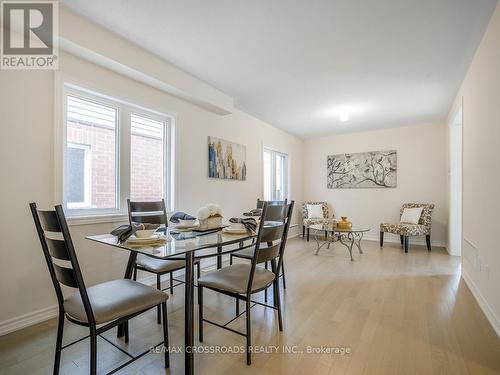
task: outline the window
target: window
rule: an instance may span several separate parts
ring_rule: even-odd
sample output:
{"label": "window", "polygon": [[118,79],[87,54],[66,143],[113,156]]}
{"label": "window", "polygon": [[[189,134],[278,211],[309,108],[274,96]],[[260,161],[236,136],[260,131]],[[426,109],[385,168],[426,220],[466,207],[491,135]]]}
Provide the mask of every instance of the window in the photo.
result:
{"label": "window", "polygon": [[172,144],[172,118],[162,114],[71,86],[65,84],[64,89],[64,135],[63,202],[69,216],[78,216],[116,214],[126,213],[126,198],[144,201],[165,199],[168,208],[173,210]]}
{"label": "window", "polygon": [[283,153],[268,149],[264,149],[263,159],[264,181],[264,200],[283,200],[288,198],[288,156]]}
{"label": "window", "polygon": [[131,114],[131,184],[130,199],[138,201],[148,201],[161,200],[164,196],[164,177],[165,133],[165,123],[134,114]]}

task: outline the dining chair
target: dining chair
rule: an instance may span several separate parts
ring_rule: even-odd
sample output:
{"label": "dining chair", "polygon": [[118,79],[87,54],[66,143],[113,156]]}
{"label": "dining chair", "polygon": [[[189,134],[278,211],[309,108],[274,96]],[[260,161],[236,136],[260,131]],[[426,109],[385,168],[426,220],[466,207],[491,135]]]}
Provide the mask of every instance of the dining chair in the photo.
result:
{"label": "dining chair", "polygon": [[[173,278],[173,272],[183,269],[185,266],[185,260],[181,258],[173,260],[163,260],[139,254],[137,258],[133,273],[133,279],[137,280],[137,270],[148,272],[156,275],[156,286],[158,290],[165,290],[170,289],[170,294],[173,294],[173,288],[184,283],[184,281]],[[159,224],[168,227],[168,220],[164,198],[160,201],[132,201],[128,198],[127,202],[128,208],[129,223],[144,223]],[[162,289],[161,284],[161,276],[165,274],[169,274],[170,282],[167,288]],[[200,260],[195,260],[197,268],[198,278],[200,275]],[[158,308],[157,315],[157,323],[161,324],[161,312]],[[178,282],[174,285],[174,280]]]}
{"label": "dining chair", "polygon": [[[101,334],[119,325],[124,325],[125,342],[129,342],[128,321],[152,308],[160,306],[163,314],[163,341],[154,347],[164,344],[166,349],[168,345],[167,305],[168,295],[151,287],[129,279],[112,280],[89,287],[85,284],[61,204],[56,206],[54,210],[39,210],[35,203],[30,203],[30,208],[41,245],[58,301],[58,323],[53,373],[58,375],[62,350],[90,336],[90,374],[95,375],[97,371],[97,340],[98,336],[129,356],[129,360],[115,369],[111,373],[115,372],[150,352],[151,348],[141,354],[134,356],[126,352]],[[89,335],[63,346],[62,342],[65,318],[72,323],[89,328]],[[61,285],[77,290],[68,297],[64,298]],[[164,360],[165,369],[169,367],[169,352],[165,349]]]}
{"label": "dining chair", "polygon": [[[250,309],[257,304],[277,310],[279,331],[283,331],[282,313],[278,283],[279,283],[278,271],[282,262],[293,209],[294,201],[284,206],[273,206],[263,203],[261,218],[258,229],[257,240],[254,244],[247,245],[246,248],[253,248],[254,254],[251,263],[237,263],[205,274],[198,279],[199,330],[199,341],[203,343],[203,323],[206,322],[240,335],[246,337],[246,355],[247,365],[251,365],[251,320]],[[238,301],[242,300],[246,302],[246,310],[225,324],[220,324],[203,318],[203,292],[205,288],[233,297]],[[270,287],[273,286],[274,296],[274,306],[252,300],[251,296]],[[246,317],[246,329],[244,333],[226,326],[244,313]],[[257,265],[267,261],[271,262],[271,271]]]}
{"label": "dining chair", "polygon": [[[233,264],[233,257],[250,260],[253,258],[253,249],[249,248],[244,250],[230,254],[230,265]],[[268,206],[274,206],[276,205],[281,206],[287,204],[287,198],[283,201],[277,201],[279,200],[272,201],[266,201],[257,199],[257,208],[262,208],[265,202],[267,202]],[[284,261],[282,261],[281,266],[281,272],[279,276],[283,281],[283,289],[286,289],[286,280],[284,266]],[[265,291],[265,302],[267,302],[267,288]],[[268,262],[265,262],[265,269],[269,269]]]}

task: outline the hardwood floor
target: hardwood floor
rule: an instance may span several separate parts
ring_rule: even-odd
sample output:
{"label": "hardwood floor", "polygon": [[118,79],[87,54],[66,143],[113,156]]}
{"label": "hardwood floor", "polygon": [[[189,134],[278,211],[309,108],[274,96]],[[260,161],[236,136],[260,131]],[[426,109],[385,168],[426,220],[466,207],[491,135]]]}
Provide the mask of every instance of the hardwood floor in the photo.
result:
{"label": "hardwood floor", "polygon": [[[244,352],[233,354],[198,354],[195,359],[197,374],[233,374],[238,373],[269,374],[500,374],[500,341],[486,319],[460,275],[460,258],[448,256],[445,250],[436,248],[429,254],[423,246],[412,246],[406,255],[399,245],[387,243],[381,251],[377,242],[363,241],[364,255],[354,254],[355,261],[351,262],[344,247],[338,243],[332,249],[323,249],[314,257],[315,243],[296,238],[289,241],[286,256],[287,289],[283,294],[284,332],[279,334],[275,312],[260,306],[252,307],[252,328],[253,344],[258,348],[273,350],[270,346],[278,347],[279,352],[254,354],[252,366],[246,366]],[[55,319],[0,337],[0,374],[51,374],[55,339]],[[161,326],[156,324],[156,309],[131,321],[131,342],[127,345],[115,337],[115,331],[107,333],[107,337],[133,353],[138,353],[161,341]],[[85,374],[88,370],[88,339],[62,351],[61,370],[62,374]],[[178,286],[169,301],[169,329],[171,346],[183,346],[183,288]],[[234,315],[234,299],[207,291],[204,299],[207,319],[226,322]],[[214,346],[244,346],[244,338],[206,323],[204,349]],[[161,354],[149,354],[122,370],[119,374],[165,374]],[[125,355],[101,339],[98,348],[98,371],[103,374],[126,360]],[[64,343],[87,334],[85,330],[67,322]],[[171,373],[183,374],[183,354],[171,353]],[[318,348],[348,348],[348,354],[307,353],[307,346]],[[244,317],[231,324],[234,329],[244,330]],[[294,354],[282,353],[284,346],[303,352]]]}

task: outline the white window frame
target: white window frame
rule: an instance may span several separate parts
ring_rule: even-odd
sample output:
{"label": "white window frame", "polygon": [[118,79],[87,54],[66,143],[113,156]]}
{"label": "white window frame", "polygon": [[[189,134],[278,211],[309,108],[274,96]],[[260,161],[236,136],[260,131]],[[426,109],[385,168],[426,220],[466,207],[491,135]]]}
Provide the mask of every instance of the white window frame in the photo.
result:
{"label": "white window frame", "polygon": [[[269,147],[264,146],[262,154],[262,171],[263,178],[262,183],[263,191],[262,195],[264,198],[264,183],[265,179],[264,170],[264,153],[271,153],[271,195],[270,200],[280,200],[289,199],[290,188],[289,183],[289,156],[288,154]],[[283,156],[285,159],[285,165],[283,169],[284,177],[283,175],[284,198],[276,197],[276,156]]]}
{"label": "white window frame", "polygon": [[[62,114],[56,126],[56,166],[56,201],[62,203],[69,221],[82,224],[115,221],[121,221],[127,218],[127,206],[126,202],[130,195],[131,164],[130,160],[131,148],[131,114],[147,117],[164,123],[164,166],[163,197],[168,211],[173,211],[175,207],[175,185],[176,181],[175,174],[175,116],[158,111],[111,96],[101,93],[94,89],[85,88],[81,85],[64,81],[60,79],[58,92],[56,92],[56,111]],[[67,136],[66,132],[67,126],[67,96],[73,96],[99,104],[113,107],[117,109],[116,139],[116,207],[112,209],[85,209],[68,207],[66,200],[66,158]]]}
{"label": "white window frame", "polygon": [[67,207],[71,209],[77,209],[82,208],[89,207],[91,203],[90,199],[91,191],[91,173],[90,146],[86,144],[80,144],[71,142],[67,142],[67,148],[81,149],[84,150],[84,200],[81,202],[67,202]]}

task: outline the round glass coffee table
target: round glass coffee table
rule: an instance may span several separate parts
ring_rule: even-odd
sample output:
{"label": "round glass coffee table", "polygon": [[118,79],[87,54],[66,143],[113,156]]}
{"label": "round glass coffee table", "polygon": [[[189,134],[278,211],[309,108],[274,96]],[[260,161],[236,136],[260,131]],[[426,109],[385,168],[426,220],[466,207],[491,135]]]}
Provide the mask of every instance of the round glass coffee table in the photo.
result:
{"label": "round glass coffee table", "polygon": [[314,255],[318,255],[320,249],[327,245],[328,249],[332,243],[339,242],[346,247],[350,255],[351,261],[353,261],[352,250],[353,246],[356,245],[360,254],[363,254],[361,246],[361,241],[365,232],[370,231],[370,228],[364,227],[354,226],[350,229],[340,229],[330,222],[325,224],[318,224],[310,225],[309,228],[314,230],[314,235],[317,245],[317,249]]}

